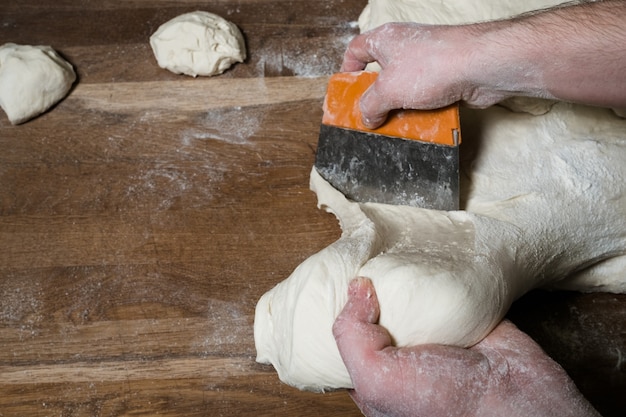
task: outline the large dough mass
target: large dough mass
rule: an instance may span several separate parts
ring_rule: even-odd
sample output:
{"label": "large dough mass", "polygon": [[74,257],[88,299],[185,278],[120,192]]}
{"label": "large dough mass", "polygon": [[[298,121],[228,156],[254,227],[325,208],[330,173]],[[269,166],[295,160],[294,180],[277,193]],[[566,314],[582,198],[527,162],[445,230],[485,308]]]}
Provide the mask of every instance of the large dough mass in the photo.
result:
{"label": "large dough mass", "polygon": [[[317,193],[319,205],[337,216],[343,231],[340,239],[302,263],[291,276],[266,293],[257,304],[254,328],[258,362],[274,364],[281,380],[297,388],[317,391],[352,386],[332,335],[332,324],[346,302],[348,281],[359,275],[373,280],[381,306],[380,324],[388,329],[397,347],[433,342],[467,347],[479,341],[500,321],[514,300],[533,288],[543,287],[595,291],[626,292],[626,122],[609,110],[557,103],[541,115],[515,113],[498,106],[485,110],[462,109],[464,211],[449,212],[349,201],[312,170],[311,187]],[[447,1],[448,7],[459,2]]]}

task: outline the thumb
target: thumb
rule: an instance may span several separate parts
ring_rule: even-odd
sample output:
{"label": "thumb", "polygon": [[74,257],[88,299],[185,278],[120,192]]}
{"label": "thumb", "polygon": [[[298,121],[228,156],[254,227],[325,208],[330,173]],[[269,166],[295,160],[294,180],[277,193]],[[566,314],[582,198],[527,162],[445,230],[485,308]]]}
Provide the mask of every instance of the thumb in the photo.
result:
{"label": "thumb", "polygon": [[342,358],[352,378],[353,384],[357,386],[361,376],[365,377],[368,370],[375,369],[376,363],[380,358],[375,354],[392,343],[389,333],[383,328],[375,324],[378,320],[380,310],[374,287],[370,279],[364,278],[356,278],[350,284],[348,290],[348,301],[334,323],[333,333]]}
{"label": "thumb", "polygon": [[370,129],[375,129],[381,126],[385,121],[388,115],[388,113],[393,107],[387,103],[382,92],[381,85],[381,75],[379,75],[378,79],[364,92],[360,100],[359,104],[362,117],[362,121],[365,126]]}

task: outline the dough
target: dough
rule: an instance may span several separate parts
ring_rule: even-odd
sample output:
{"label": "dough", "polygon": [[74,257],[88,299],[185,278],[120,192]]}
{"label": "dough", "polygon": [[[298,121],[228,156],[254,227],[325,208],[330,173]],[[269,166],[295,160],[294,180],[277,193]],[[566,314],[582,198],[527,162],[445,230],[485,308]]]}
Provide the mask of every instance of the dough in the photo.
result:
{"label": "dough", "polygon": [[[467,347],[482,339],[498,323],[516,298],[537,287],[626,292],[626,134],[626,122],[610,110],[563,103],[551,103],[549,110],[539,115],[512,112],[497,105],[485,110],[462,109],[462,191],[464,211],[449,212],[349,201],[312,170],[310,187],[317,193],[319,205],[337,216],[343,231],[341,239],[306,260],[285,280],[262,296],[256,307],[254,331],[258,362],[274,365],[282,381],[297,388],[316,391],[352,386],[332,335],[332,324],[346,302],[348,282],[356,276],[366,276],[374,282],[381,306],[380,324],[388,329],[397,347],[433,342]],[[413,4],[425,19],[447,18],[451,10],[459,10],[463,18],[472,18],[476,2],[428,0],[386,2],[370,1],[370,12],[383,13]],[[537,8],[540,2],[520,4],[512,1],[480,2],[489,18],[533,4]]]}
{"label": "dough", "polygon": [[389,22],[415,22],[427,24],[466,24],[492,20],[508,18],[527,12],[551,7],[569,2],[565,0],[528,0],[524,1],[514,0],[398,0],[391,1],[384,0],[370,0],[359,17],[358,21],[360,29],[363,32]]}
{"label": "dough", "polygon": [[59,56],[50,46],[40,46],[18,45],[11,42],[0,46],[0,106],[6,113],[11,123],[16,124],[23,123],[44,112],[66,96],[76,78],[72,65]]}
{"label": "dough", "polygon": [[493,259],[489,249],[477,234],[477,223],[484,223],[489,228],[490,220],[465,212],[449,212],[411,209],[407,207],[373,204],[358,205],[347,200],[327,183],[313,170],[311,174],[311,186],[318,196],[319,204],[337,215],[343,231],[341,239],[303,262],[289,278],[264,295],[257,304],[255,320],[255,336],[258,362],[274,364],[281,380],[298,388],[316,391],[352,386],[333,339],[332,324],[346,302],[348,281],[357,276],[366,276],[373,280],[381,306],[380,324],[389,330],[398,346],[435,342],[469,346],[480,340],[504,314],[512,298],[499,259]]}
{"label": "dough", "polygon": [[626,292],[626,165],[626,121],[615,116],[611,111],[559,103],[543,116],[511,112],[498,106],[483,111],[463,109],[462,119],[471,123],[463,126],[465,156],[479,150],[464,166],[467,200],[464,211],[448,212],[401,206],[350,202],[312,170],[311,186],[318,196],[320,206],[337,215],[343,231],[341,239],[304,261],[287,279],[265,294],[257,303],[254,328],[258,362],[273,364],[283,382],[298,388],[315,391],[352,386],[332,336],[332,325],[347,299],[347,284],[358,275],[373,280],[381,306],[380,324],[389,330],[397,347],[433,342],[467,347],[481,340],[501,319],[515,299],[533,288],[542,287]]}
{"label": "dough", "polygon": [[161,25],[158,29],[150,38],[150,44],[160,67],[167,69],[178,74],[209,76],[220,74],[237,62],[243,62],[246,57],[245,40],[236,25],[215,14],[201,11],[197,11],[181,15]]}

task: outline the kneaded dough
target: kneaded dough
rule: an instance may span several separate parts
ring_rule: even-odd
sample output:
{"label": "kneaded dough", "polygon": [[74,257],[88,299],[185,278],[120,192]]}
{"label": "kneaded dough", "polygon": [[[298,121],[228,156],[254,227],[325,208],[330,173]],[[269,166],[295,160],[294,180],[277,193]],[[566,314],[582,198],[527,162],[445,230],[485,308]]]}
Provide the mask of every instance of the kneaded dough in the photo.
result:
{"label": "kneaded dough", "polygon": [[19,45],[12,43],[8,43],[0,46],[0,106],[6,113],[12,124],[21,124],[44,112],[66,96],[75,80],[76,75],[71,64],[65,60],[50,46],[41,46]]}
{"label": "kneaded dough", "polygon": [[160,26],[150,38],[150,44],[159,66],[178,74],[184,74],[192,76],[211,76],[220,74],[237,62],[243,62],[246,57],[245,39],[236,25],[215,14],[202,11],[196,11],[178,16]]}
{"label": "kneaded dough", "polygon": [[626,292],[626,164],[626,121],[615,116],[610,110],[556,103],[550,112],[540,116],[511,112],[498,106],[483,111],[463,109],[464,154],[472,160],[464,161],[465,211],[444,212],[405,206],[350,202],[312,170],[311,187],[317,194],[320,206],[337,215],[343,231],[341,239],[304,261],[288,278],[262,296],[256,307],[254,328],[258,362],[272,364],[283,382],[301,389],[316,391],[352,386],[332,335],[332,324],[347,300],[347,285],[356,275],[372,278],[381,306],[380,324],[388,329],[396,346],[438,343],[468,347],[482,339],[500,321],[514,300],[528,291],[540,287]]}
{"label": "kneaded dough", "polygon": [[477,234],[477,223],[484,223],[488,227],[492,220],[461,211],[455,212],[413,210],[408,207],[377,204],[359,204],[348,201],[313,169],[311,173],[311,187],[317,193],[320,205],[336,215],[344,232],[339,240],[302,263],[289,278],[264,295],[257,304],[254,328],[258,362],[274,365],[281,380],[297,388],[315,391],[351,386],[351,382],[333,339],[332,324],[346,302],[348,282],[356,276],[365,276],[373,280],[381,307],[380,324],[389,330],[397,347],[433,342],[469,346],[479,341],[503,315],[512,298],[509,286],[504,280],[504,263],[494,259],[488,247]]}
{"label": "kneaded dough", "polygon": [[[282,381],[297,388],[316,391],[353,386],[332,336],[332,324],[347,300],[347,285],[355,276],[365,276],[373,280],[381,307],[380,324],[389,330],[396,347],[433,342],[466,347],[480,341],[501,319],[513,301],[531,289],[541,287],[626,292],[626,150],[626,122],[610,110],[563,103],[550,103],[548,111],[512,112],[497,105],[485,110],[462,109],[462,194],[464,211],[446,212],[369,203],[361,204],[349,201],[312,170],[311,187],[318,196],[319,205],[337,216],[343,231],[340,239],[303,262],[288,278],[262,296],[256,307],[254,331],[258,362],[274,365]],[[373,0],[363,13],[377,18],[375,25],[390,20],[406,20],[404,5],[418,6],[421,21],[437,23],[459,10],[460,19],[481,20],[475,13],[482,11],[484,19],[503,17],[525,11],[524,7],[541,7],[561,2],[539,1],[523,3],[515,1],[413,0],[393,1]],[[401,11],[391,19],[374,13],[388,13],[379,8]]]}

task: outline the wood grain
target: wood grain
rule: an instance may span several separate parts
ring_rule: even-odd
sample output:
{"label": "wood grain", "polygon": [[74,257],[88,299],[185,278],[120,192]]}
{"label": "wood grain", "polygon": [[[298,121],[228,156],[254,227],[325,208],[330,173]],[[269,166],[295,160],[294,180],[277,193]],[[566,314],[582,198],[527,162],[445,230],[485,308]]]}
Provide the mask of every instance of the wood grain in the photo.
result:
{"label": "wood grain", "polygon": [[[256,364],[252,328],[255,303],[261,294],[286,277],[298,263],[339,236],[335,218],[316,209],[314,196],[308,189],[308,174],[312,164],[327,77],[336,70],[364,1],[318,2],[254,1],[201,3],[190,1],[113,2],[62,1],[44,5],[37,1],[0,2],[0,40],[54,46],[74,65],[80,78],[68,97],[48,113],[21,126],[11,126],[5,118],[0,118],[0,355],[0,416],[206,415],[361,415],[345,392],[321,394],[304,393],[281,384],[272,368]],[[235,21],[245,34],[250,58],[219,77],[192,79],[158,68],[146,39],[161,23],[181,13],[198,9],[213,11]]]}
{"label": "wood grain", "polygon": [[[45,114],[25,124],[13,127],[2,114],[0,123],[0,416],[117,416],[128,415],[210,416],[357,416],[361,414],[344,391],[322,394],[304,393],[280,383],[272,367],[256,364],[252,327],[256,300],[267,290],[288,276],[301,261],[340,237],[335,217],[318,210],[308,184],[322,112],[321,105],[328,76],[337,71],[347,42],[357,31],[355,23],[367,0],[221,0],[204,3],[192,0],[146,0],[116,1],[60,0],[52,2],[0,0],[0,43],[50,44],[75,65],[79,80],[67,98]],[[605,415],[618,415],[626,406],[618,392],[624,392],[626,366],[618,360],[626,351],[624,296],[560,294],[526,296],[511,316],[565,366]],[[160,24],[179,14],[200,9],[220,14],[237,24],[245,35],[249,58],[218,77],[195,79],[170,73],[158,67],[147,40]],[[578,355],[567,354],[575,339]]]}

